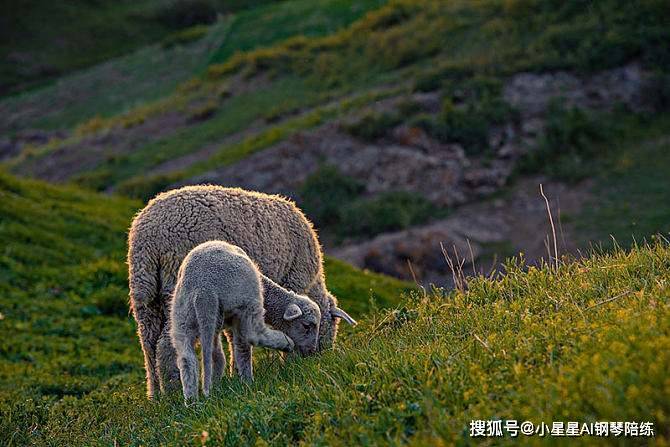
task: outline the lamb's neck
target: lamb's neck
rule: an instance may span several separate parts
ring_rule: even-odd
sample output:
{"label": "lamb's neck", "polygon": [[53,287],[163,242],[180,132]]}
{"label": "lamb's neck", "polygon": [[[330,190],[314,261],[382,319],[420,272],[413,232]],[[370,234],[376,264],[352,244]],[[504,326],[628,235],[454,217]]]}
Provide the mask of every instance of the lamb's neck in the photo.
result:
{"label": "lamb's neck", "polygon": [[290,305],[290,300],[285,290],[268,278],[263,275],[262,278],[262,282],[264,297],[264,307],[266,310],[265,318],[267,323],[276,328],[280,326],[283,320],[284,311],[289,303]]}

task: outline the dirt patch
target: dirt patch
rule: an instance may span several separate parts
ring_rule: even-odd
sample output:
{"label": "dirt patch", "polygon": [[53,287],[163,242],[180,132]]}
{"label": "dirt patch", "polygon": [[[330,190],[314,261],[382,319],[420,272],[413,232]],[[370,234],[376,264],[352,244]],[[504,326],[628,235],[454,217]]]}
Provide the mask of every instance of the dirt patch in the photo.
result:
{"label": "dirt patch", "polygon": [[184,116],[177,112],[169,112],[152,117],[143,123],[129,128],[120,128],[116,127],[104,132],[86,136],[69,143],[65,143],[37,159],[27,159],[15,167],[14,171],[19,174],[37,177],[52,182],[63,182],[80,173],[95,169],[107,163],[113,164],[117,159],[153,141],[167,136],[187,124]]}

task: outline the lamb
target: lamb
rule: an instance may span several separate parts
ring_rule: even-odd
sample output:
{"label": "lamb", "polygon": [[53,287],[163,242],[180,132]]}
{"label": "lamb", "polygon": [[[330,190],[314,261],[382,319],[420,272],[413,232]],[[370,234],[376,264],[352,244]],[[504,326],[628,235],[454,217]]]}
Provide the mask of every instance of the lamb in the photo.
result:
{"label": "lamb", "polygon": [[[225,326],[230,343],[233,362],[241,379],[253,381],[252,356],[252,344],[289,352],[296,346],[303,352],[316,350],[320,312],[318,306],[306,297],[297,295],[278,286],[268,279],[263,277],[254,263],[241,248],[222,241],[209,241],[195,247],[185,258],[178,272],[171,313],[171,340],[177,354],[177,361],[185,400],[196,398],[198,394],[198,365],[194,348],[196,337],[200,339],[203,370],[202,381],[203,395],[209,396],[213,377],[220,380],[225,368],[225,357],[220,348],[219,333]],[[264,300],[270,321],[277,327],[281,327],[289,334],[267,327],[264,320]]]}
{"label": "lamb", "polygon": [[321,247],[311,224],[293,202],[281,197],[219,186],[202,185],[185,187],[160,194],[136,215],[130,228],[128,257],[129,271],[130,305],[138,325],[138,333],[144,353],[148,397],[152,398],[160,392],[178,387],[179,377],[174,350],[169,337],[169,307],[180,264],[189,251],[199,244],[209,240],[223,240],[240,247],[257,263],[261,272],[284,288],[307,296],[320,307],[319,351],[333,346],[340,318],[353,325],[356,321],[337,306],[337,300],[326,288]]}

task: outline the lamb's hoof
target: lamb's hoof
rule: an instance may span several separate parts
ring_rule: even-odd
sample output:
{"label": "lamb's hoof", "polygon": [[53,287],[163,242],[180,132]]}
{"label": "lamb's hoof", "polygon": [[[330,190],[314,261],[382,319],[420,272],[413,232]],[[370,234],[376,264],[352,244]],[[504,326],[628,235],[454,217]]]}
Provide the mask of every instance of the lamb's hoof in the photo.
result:
{"label": "lamb's hoof", "polygon": [[292,339],[289,337],[285,335],[285,336],[287,343],[287,344],[282,351],[289,352],[293,352],[295,345]]}

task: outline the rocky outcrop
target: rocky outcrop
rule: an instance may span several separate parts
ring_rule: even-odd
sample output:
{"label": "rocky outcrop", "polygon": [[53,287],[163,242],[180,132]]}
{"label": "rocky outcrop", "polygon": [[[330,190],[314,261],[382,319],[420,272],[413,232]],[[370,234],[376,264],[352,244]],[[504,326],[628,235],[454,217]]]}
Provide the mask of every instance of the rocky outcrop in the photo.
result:
{"label": "rocky outcrop", "polygon": [[459,145],[443,145],[429,138],[418,129],[400,128],[396,130],[397,141],[388,141],[384,144],[368,144],[354,138],[342,131],[337,123],[330,123],[314,131],[299,133],[288,140],[227,167],[221,168],[189,180],[194,183],[210,182],[296,196],[300,186],[306,178],[324,164],[334,165],[344,174],[355,178],[366,185],[366,193],[371,195],[392,190],[403,190],[416,192],[437,204],[446,206],[465,202],[467,195],[459,185],[463,185],[463,175],[470,163]]}
{"label": "rocky outcrop", "polygon": [[538,191],[538,184],[543,182],[545,193],[549,196],[554,220],[557,227],[557,241],[560,253],[575,253],[577,243],[570,229],[561,225],[561,215],[577,212],[589,197],[589,183],[571,186],[539,177],[530,177],[517,182],[505,197],[463,206],[446,218],[429,224],[401,231],[380,235],[368,241],[350,243],[340,247],[326,247],[328,253],[360,267],[384,273],[412,281],[415,277],[422,284],[450,285],[452,274],[442,250],[442,246],[455,261],[456,255],[463,261],[463,270],[468,274],[473,272],[472,263],[478,273],[487,273],[506,256],[518,255],[519,250],[530,264],[547,255],[546,238],[551,232],[545,203]]}

